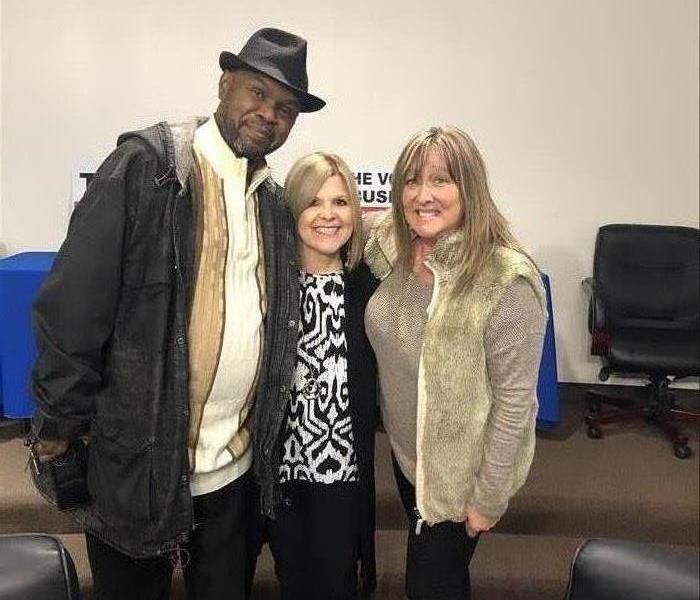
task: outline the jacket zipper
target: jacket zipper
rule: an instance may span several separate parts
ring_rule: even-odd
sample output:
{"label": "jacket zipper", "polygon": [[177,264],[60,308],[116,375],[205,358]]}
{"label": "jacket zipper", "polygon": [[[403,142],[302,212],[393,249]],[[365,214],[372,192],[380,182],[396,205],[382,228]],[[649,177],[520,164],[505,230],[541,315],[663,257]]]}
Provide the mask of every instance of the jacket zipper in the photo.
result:
{"label": "jacket zipper", "polygon": [[[424,409],[425,399],[424,394],[422,394],[419,385],[417,401],[417,418],[416,459],[416,483],[415,487],[416,497],[416,505],[414,512],[416,519],[416,535],[419,535],[424,521],[419,508],[422,506],[423,485],[422,468],[422,453],[420,450],[422,438],[422,426],[421,415]],[[438,273],[430,264],[426,263],[426,265],[433,274],[433,288],[430,302],[426,310],[428,321],[431,317],[439,290],[440,281]],[[419,383],[420,381],[420,374],[423,368],[423,354],[421,349],[421,354],[419,360]]]}
{"label": "jacket zipper", "polygon": [[416,520],[415,535],[418,536],[421,534],[422,527],[425,522],[417,506],[413,507],[413,514]]}

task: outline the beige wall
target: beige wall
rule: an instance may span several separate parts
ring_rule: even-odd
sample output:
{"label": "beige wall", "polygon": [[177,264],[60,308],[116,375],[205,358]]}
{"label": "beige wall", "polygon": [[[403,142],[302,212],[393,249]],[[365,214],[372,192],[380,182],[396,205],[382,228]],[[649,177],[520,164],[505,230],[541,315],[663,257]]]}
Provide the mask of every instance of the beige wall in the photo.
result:
{"label": "beige wall", "polygon": [[236,49],[258,27],[278,24],[309,38],[312,89],[329,101],[326,111],[300,118],[286,146],[271,158],[280,181],[292,160],[303,152],[326,148],[344,155],[354,168],[391,166],[403,142],[415,129],[434,122],[453,122],[468,130],[478,143],[489,166],[494,195],[516,231],[553,282],[560,380],[593,382],[598,364],[589,357],[581,278],[589,276],[595,231],[604,222],[631,222],[698,225],[698,0],[457,0],[427,3],[398,0],[317,3],[311,0],[260,3],[178,2],[161,0],[29,2],[25,0],[2,0],[2,181],[0,239],[10,251],[57,248],[65,232],[74,171],[97,161],[112,147],[119,132],[159,120],[209,112],[215,107],[219,49]]}

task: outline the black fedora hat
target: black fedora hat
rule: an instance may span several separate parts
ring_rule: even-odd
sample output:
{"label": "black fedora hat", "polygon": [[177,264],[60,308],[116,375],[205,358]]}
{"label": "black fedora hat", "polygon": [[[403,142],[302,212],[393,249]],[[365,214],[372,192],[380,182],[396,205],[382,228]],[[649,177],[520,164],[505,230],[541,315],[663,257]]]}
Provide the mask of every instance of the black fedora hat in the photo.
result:
{"label": "black fedora hat", "polygon": [[313,112],[325,107],[325,101],[308,92],[308,79],[306,69],[306,40],[288,32],[273,28],[264,28],[254,33],[237,55],[227,51],[220,52],[219,65],[223,70],[234,69],[251,69],[266,75],[277,81],[295,93],[300,102],[300,112]]}

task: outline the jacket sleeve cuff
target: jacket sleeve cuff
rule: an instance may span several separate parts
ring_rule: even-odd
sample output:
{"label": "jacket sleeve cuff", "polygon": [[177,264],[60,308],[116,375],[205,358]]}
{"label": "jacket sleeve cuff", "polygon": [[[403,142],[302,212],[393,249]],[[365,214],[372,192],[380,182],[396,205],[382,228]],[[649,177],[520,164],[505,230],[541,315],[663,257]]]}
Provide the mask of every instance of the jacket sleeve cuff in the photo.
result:
{"label": "jacket sleeve cuff", "polygon": [[486,492],[477,481],[474,491],[470,500],[469,505],[485,517],[492,520],[494,524],[499,521],[507,509],[510,497],[491,492]]}
{"label": "jacket sleeve cuff", "polygon": [[32,418],[31,428],[32,434],[40,439],[53,440],[72,440],[86,434],[89,429],[89,424],[83,421],[74,421],[54,418],[37,408]]}

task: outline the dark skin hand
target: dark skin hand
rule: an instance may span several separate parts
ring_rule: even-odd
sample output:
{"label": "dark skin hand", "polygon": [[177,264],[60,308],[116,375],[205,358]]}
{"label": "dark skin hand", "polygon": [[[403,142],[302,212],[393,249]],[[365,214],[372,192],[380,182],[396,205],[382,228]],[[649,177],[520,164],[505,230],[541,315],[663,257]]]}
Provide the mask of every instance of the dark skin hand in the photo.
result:
{"label": "dark skin hand", "polygon": [[65,454],[69,446],[69,442],[62,440],[40,440],[34,445],[33,450],[39,461],[43,463],[62,456]]}

